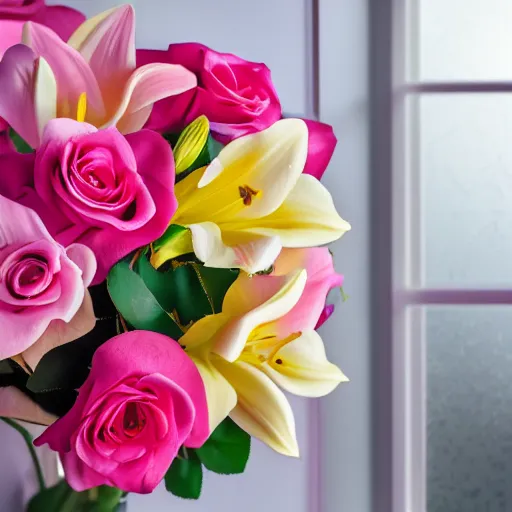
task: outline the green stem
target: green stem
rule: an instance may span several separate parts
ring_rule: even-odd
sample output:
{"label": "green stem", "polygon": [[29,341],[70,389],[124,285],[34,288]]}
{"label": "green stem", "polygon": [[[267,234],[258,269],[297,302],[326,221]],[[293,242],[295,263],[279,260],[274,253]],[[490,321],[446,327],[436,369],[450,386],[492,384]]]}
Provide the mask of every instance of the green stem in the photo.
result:
{"label": "green stem", "polygon": [[26,444],[34,464],[35,469],[40,489],[42,492],[46,487],[46,486],[42,470],[40,463],[34,447],[32,443],[33,439],[30,433],[23,427],[15,421],[9,418],[0,417],[0,419],[13,428],[19,432],[23,438]]}

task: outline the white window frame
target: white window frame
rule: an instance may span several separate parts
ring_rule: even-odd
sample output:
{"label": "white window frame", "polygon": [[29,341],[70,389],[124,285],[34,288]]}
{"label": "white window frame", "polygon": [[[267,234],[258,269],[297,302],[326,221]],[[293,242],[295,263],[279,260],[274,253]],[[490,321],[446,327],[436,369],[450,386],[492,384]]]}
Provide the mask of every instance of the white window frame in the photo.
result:
{"label": "white window frame", "polygon": [[410,306],[441,305],[477,305],[512,304],[512,290],[492,289],[421,288],[421,249],[419,167],[415,150],[417,138],[414,125],[406,128],[405,103],[407,98],[428,94],[467,94],[512,92],[512,82],[501,81],[443,82],[407,82],[406,71],[407,61],[415,58],[416,49],[406,30],[418,33],[416,26],[419,0],[370,0],[370,32],[371,36],[370,67],[372,186],[372,253],[374,258],[372,266],[373,300],[372,305],[374,356],[374,512],[427,512],[426,419],[426,349],[424,312]]}

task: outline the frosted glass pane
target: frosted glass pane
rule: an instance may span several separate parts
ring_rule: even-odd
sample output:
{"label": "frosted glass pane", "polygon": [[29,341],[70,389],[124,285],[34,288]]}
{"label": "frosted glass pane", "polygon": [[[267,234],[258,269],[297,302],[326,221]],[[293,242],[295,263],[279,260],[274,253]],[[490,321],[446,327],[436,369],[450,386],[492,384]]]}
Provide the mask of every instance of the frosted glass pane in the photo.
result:
{"label": "frosted glass pane", "polygon": [[512,307],[460,307],[426,308],[428,407],[427,446],[428,512],[507,512],[512,511]]}
{"label": "frosted glass pane", "polygon": [[412,38],[420,37],[417,43],[419,50],[418,77],[412,77],[422,80],[487,80],[512,79],[512,59],[510,58],[512,45],[512,2],[508,0],[409,0],[413,3],[419,3],[417,24],[418,31],[412,31]]}
{"label": "frosted glass pane", "polygon": [[428,458],[428,512],[509,512],[512,508],[512,307],[426,308],[428,405],[427,450]]}
{"label": "frosted glass pane", "polygon": [[499,287],[512,285],[512,95],[500,94],[427,95],[417,99],[419,106],[419,161],[421,179],[423,262],[423,284],[427,286],[492,286]]}

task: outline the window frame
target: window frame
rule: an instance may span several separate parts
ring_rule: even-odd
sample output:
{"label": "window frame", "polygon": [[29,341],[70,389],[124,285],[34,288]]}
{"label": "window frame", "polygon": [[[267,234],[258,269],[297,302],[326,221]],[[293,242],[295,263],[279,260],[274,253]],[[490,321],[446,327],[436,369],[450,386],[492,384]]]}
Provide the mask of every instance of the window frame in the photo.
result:
{"label": "window frame", "polygon": [[[512,92],[512,81],[417,82],[407,80],[406,66],[417,62],[418,49],[411,35],[417,34],[418,0],[375,0],[371,2],[370,19],[371,177],[372,266],[371,270],[373,289],[372,303],[373,387],[374,419],[373,428],[374,464],[373,484],[374,510],[378,512],[427,512],[426,380],[425,311],[411,306],[442,305],[479,305],[512,304],[512,290],[484,288],[422,288],[421,236],[420,171],[417,160],[418,126],[407,126],[405,103],[407,98],[418,98],[426,94],[468,94]],[[417,115],[412,104],[412,116]]]}

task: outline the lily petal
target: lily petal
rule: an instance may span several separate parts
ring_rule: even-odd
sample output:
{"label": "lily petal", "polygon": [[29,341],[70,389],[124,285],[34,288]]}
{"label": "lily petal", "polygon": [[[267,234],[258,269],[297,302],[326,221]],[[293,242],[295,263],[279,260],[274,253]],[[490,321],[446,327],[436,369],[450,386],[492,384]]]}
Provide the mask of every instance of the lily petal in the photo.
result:
{"label": "lily petal", "polygon": [[56,320],[52,322],[41,337],[31,346],[23,352],[23,358],[32,370],[36,368],[43,356],[52,349],[73,341],[88,333],[94,328],[96,321],[91,298],[89,292],[86,292],[82,305],[71,321],[67,323],[61,320]]}
{"label": "lily petal", "polygon": [[[253,219],[265,216],[276,210],[294,187],[303,170],[307,155],[307,143],[308,133],[305,123],[298,119],[283,119],[263,131],[236,139],[222,149],[219,155],[205,170],[203,174],[193,173],[177,185],[176,194],[181,200],[176,222],[185,225],[193,224],[207,219],[218,224],[230,222],[233,217],[238,221],[244,219]],[[243,197],[248,193],[252,194],[247,201]]]}
{"label": "lily petal", "polygon": [[270,360],[262,365],[263,371],[279,386],[289,392],[300,396],[311,397],[320,397],[326,395],[335,389],[339,383],[349,381],[337,366],[328,361],[325,353],[325,349],[321,337],[314,331],[306,331],[300,336],[285,345],[275,352]]}
{"label": "lily petal", "polygon": [[0,388],[0,416],[25,421],[36,424],[43,425],[49,425],[56,421],[57,417],[50,414],[45,411],[22,392],[16,388],[12,387]]}
{"label": "lily petal", "polygon": [[[325,187],[314,177],[307,175],[301,175],[297,183],[280,208],[273,213],[262,219],[253,227],[244,227],[243,231],[264,236],[279,236],[284,247],[309,247],[323,245],[335,241],[351,228],[350,224],[341,218],[337,212],[331,195]],[[226,231],[231,227],[226,226]]]}
{"label": "lily petal", "polygon": [[40,57],[36,62],[35,82],[34,93],[34,105],[39,137],[41,137],[45,127],[48,122],[56,117],[57,113],[57,85],[55,77],[51,68],[44,58]]}
{"label": "lily petal", "polygon": [[[300,298],[306,283],[306,271],[302,270],[291,275],[284,277],[282,281],[282,287],[270,298],[252,310],[242,315],[233,317],[216,335],[213,347],[213,351],[228,361],[233,362],[240,356],[252,331],[261,325],[267,324],[283,316],[293,308]],[[239,312],[240,304],[246,304],[248,292],[244,285],[248,278],[242,275],[235,281],[226,294],[223,305],[223,313]]]}
{"label": "lily petal", "polygon": [[58,116],[74,118],[80,96],[85,92],[87,97],[88,105],[88,112],[94,112],[96,116],[102,117],[106,114],[101,93],[98,83],[91,68],[78,51],[66,44],[49,28],[28,21],[23,28],[23,43],[30,47],[38,56],[42,56],[48,63],[54,74],[58,85],[58,95],[59,99]]}
{"label": "lily petal", "polygon": [[218,313],[220,314],[208,315],[195,322],[185,333],[179,340],[180,345],[184,347],[188,351],[194,350],[204,345],[204,351],[209,352],[211,341],[217,332],[228,322],[230,317],[222,313]]}
{"label": "lily petal", "polygon": [[279,453],[290,456],[299,457],[299,451],[296,436],[294,416],[290,405],[284,394],[272,381],[269,377],[251,365],[244,362],[228,363],[219,358],[214,364],[217,368],[236,390],[238,398],[237,406],[231,411],[230,417],[243,429],[251,435],[259,439]]}
{"label": "lily petal", "polygon": [[202,378],[206,393],[208,408],[209,424],[211,432],[226,418],[237,404],[237,395],[234,389],[218,370],[209,362],[192,355],[191,358],[196,365]]}
{"label": "lily petal", "polygon": [[131,133],[141,129],[149,117],[151,111],[149,108],[157,101],[164,98],[180,94],[196,86],[197,80],[195,75],[182,66],[158,63],[142,66],[132,73],[125,85],[121,102],[113,116],[105,126],[116,125],[122,133]]}
{"label": "lily petal", "polygon": [[124,83],[136,67],[135,48],[135,14],[132,5],[123,5],[100,14],[88,20],[75,31],[67,44],[79,51],[92,70],[104,95],[110,96],[108,91],[120,83]]}
{"label": "lily petal", "polygon": [[[24,45],[19,44],[8,49],[0,63],[0,89],[2,93],[0,97],[0,117],[5,119],[10,126],[33,148],[38,147],[40,143],[34,96],[37,60],[33,51]],[[53,91],[49,90],[50,97]]]}
{"label": "lily petal", "polygon": [[273,263],[281,251],[281,245],[279,237],[260,237],[250,242],[233,247],[228,246],[224,244],[220,228],[212,222],[204,222],[199,224],[195,224],[188,226],[191,232],[194,251],[196,255],[207,267],[222,268],[240,268],[250,274],[254,274],[268,269]]}

